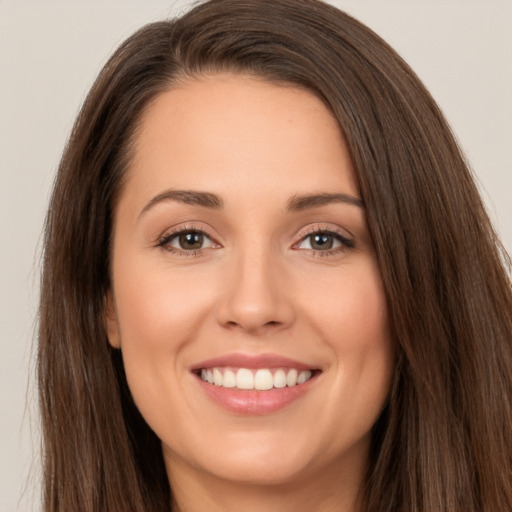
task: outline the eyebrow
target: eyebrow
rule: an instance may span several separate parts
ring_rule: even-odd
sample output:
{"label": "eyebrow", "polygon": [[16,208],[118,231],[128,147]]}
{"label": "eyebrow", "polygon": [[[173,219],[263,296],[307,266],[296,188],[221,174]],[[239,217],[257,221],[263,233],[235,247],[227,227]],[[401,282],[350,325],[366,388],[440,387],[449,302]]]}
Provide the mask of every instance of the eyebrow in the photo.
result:
{"label": "eyebrow", "polygon": [[[163,202],[170,201],[175,201],[187,204],[196,205],[213,209],[221,209],[224,204],[222,198],[215,194],[206,192],[187,190],[166,190],[151,199],[142,210],[139,215],[139,219],[145,213],[156,205]],[[333,203],[343,203],[364,208],[364,204],[363,200],[357,197],[342,193],[320,193],[316,194],[294,195],[288,202],[286,210],[290,212],[302,211],[313,208],[318,208],[325,205]]]}
{"label": "eyebrow", "polygon": [[320,193],[316,194],[296,195],[289,200],[287,207],[287,211],[301,211],[313,208],[317,208],[332,203],[343,203],[356,206],[364,209],[364,203],[362,199],[357,197],[342,193]]}
{"label": "eyebrow", "polygon": [[208,208],[219,209],[223,207],[223,202],[221,198],[214,194],[205,192],[186,190],[166,190],[151,199],[142,210],[139,215],[139,218],[145,213],[156,205],[163,202],[170,201],[175,201],[185,203],[185,204],[196,205]]}

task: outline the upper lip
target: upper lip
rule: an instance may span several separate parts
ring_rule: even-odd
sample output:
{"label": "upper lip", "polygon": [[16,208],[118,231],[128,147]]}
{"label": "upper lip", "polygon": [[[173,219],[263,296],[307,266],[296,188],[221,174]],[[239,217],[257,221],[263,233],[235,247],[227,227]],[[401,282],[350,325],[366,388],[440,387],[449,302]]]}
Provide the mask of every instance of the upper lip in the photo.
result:
{"label": "upper lip", "polygon": [[192,371],[216,367],[231,367],[252,369],[253,368],[293,368],[299,370],[308,370],[315,369],[315,367],[287,357],[274,354],[263,354],[253,355],[247,354],[236,353],[232,354],[227,354],[223,355],[199,362],[192,367]]}

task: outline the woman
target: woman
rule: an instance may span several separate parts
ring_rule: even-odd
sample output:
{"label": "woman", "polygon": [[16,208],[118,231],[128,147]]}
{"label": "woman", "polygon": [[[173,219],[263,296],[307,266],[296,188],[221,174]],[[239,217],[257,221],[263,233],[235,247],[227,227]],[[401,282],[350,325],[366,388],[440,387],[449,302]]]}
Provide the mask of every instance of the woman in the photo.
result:
{"label": "woman", "polygon": [[491,511],[512,509],[512,421],[511,292],[502,251],[456,143],[435,103],[407,65],[374,33],[337,9],[313,0],[248,1],[214,0],[198,6],[179,19],[147,25],[122,45],[106,65],[84,104],[61,163],[48,216],[40,317],[39,377],[45,451],[45,510],[212,510]]}

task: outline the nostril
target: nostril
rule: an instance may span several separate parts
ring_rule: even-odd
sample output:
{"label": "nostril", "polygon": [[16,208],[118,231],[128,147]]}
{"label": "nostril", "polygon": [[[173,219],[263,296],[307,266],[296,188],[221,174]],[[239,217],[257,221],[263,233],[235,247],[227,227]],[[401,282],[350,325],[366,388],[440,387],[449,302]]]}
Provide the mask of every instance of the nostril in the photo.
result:
{"label": "nostril", "polygon": [[251,283],[247,283],[243,286],[240,286],[230,292],[226,291],[219,301],[216,310],[216,314],[219,324],[231,330],[238,329],[253,333],[262,333],[291,325],[295,317],[292,301],[285,300],[269,294],[263,294],[260,287],[255,285],[254,289],[250,288]]}

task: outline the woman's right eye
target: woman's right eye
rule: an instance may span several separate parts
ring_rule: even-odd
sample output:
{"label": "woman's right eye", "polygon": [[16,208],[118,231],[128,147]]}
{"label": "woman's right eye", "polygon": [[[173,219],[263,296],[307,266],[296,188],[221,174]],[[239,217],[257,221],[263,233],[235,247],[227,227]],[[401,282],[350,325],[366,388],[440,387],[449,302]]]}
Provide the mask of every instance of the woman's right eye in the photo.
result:
{"label": "woman's right eye", "polygon": [[204,232],[197,230],[184,230],[167,235],[166,235],[159,240],[158,247],[161,247],[172,252],[182,253],[195,254],[203,250],[217,245]]}

